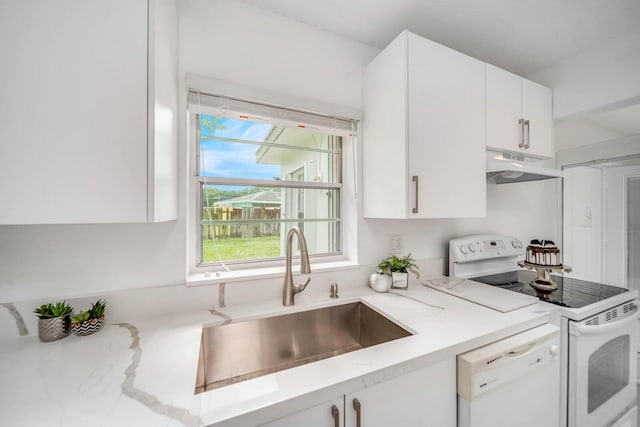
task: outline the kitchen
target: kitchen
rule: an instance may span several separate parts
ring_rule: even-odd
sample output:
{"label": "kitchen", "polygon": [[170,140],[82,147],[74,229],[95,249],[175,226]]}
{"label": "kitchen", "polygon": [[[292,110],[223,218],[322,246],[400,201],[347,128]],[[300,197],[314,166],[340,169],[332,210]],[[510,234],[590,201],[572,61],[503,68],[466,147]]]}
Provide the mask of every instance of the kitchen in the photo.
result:
{"label": "kitchen", "polygon": [[[187,160],[186,114],[178,114],[178,163],[180,167],[177,172],[178,212],[176,221],[140,224],[9,225],[0,227],[1,302],[18,307],[32,336],[37,329],[32,309],[42,302],[58,299],[86,301],[103,294],[109,301],[108,323],[124,322],[131,319],[178,316],[185,313],[227,307],[242,311],[241,305],[279,299],[282,288],[281,272],[259,280],[237,278],[208,286],[184,288],[185,277],[192,267],[187,252],[193,251],[187,224]],[[247,87],[268,91],[273,100],[313,110],[331,108],[333,114],[355,118],[362,107],[362,70],[398,33],[413,21],[407,20],[374,47],[303,23],[245,2],[223,1],[211,2],[179,1],[179,76],[191,75],[204,93],[214,79],[235,83],[227,85],[241,97]],[[373,266],[388,253],[390,236],[402,236],[402,249],[421,260],[444,258],[448,249],[448,241],[455,237],[488,232],[517,236],[524,242],[540,237],[560,240],[562,227],[557,183],[550,180],[531,183],[487,186],[487,214],[485,218],[411,220],[367,219],[360,213],[349,219],[351,226],[346,229],[344,248],[349,260],[362,267],[341,266],[333,271],[312,268],[313,279],[307,290],[298,296],[298,305],[315,296],[325,296],[332,281],[340,284],[342,299],[351,287],[363,287]],[[554,117],[565,117],[626,101],[638,95],[636,40],[638,29],[628,24],[624,31],[605,42],[582,46],[580,50],[548,62],[545,70],[538,64],[529,64],[530,69],[508,68],[513,72],[554,88]],[[512,56],[523,62],[526,55],[489,50],[467,51],[462,42],[435,40],[482,60],[507,68],[505,61]],[[14,337],[16,333],[14,318],[3,308],[1,334]],[[574,141],[560,139],[556,135],[556,149],[567,147]],[[632,23],[637,22],[637,10],[625,3],[633,11],[626,14]],[[367,184],[344,178],[357,191]],[[187,105],[185,86],[181,86],[180,106]],[[128,340],[123,332],[114,333],[114,340]],[[3,81],[15,81],[16,75],[4,76]]]}

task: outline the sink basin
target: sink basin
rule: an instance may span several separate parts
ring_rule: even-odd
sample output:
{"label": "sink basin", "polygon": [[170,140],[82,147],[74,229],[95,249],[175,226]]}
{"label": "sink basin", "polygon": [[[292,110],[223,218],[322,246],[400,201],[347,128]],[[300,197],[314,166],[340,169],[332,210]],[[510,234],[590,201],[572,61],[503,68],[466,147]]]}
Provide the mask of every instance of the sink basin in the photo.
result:
{"label": "sink basin", "polygon": [[357,302],[284,315],[203,328],[196,386],[196,394],[205,391],[312,362],[412,335],[412,334],[362,303]]}

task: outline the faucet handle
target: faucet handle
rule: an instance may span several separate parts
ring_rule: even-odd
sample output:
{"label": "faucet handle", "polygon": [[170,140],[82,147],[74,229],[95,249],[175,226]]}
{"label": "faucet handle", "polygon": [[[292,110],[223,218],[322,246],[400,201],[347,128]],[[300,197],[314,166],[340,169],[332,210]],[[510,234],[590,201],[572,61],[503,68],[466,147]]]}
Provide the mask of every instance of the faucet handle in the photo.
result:
{"label": "faucet handle", "polygon": [[294,293],[299,293],[305,290],[311,279],[311,277],[309,277],[304,284],[302,284],[294,285]]}

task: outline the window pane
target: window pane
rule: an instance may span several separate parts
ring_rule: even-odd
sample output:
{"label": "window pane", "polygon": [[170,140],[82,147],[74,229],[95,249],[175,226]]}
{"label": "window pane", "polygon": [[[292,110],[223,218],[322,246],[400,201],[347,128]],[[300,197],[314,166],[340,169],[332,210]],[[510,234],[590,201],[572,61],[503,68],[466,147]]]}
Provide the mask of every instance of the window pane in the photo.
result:
{"label": "window pane", "polygon": [[332,254],[339,253],[339,189],[267,188],[212,185],[202,185],[202,224],[202,263],[238,260],[247,260],[263,258],[275,258],[284,256],[286,234],[293,225],[297,226],[303,231],[306,238],[309,254]]}
{"label": "window pane", "polygon": [[[316,133],[306,130],[284,128],[263,123],[201,115],[200,120],[200,175],[208,177],[238,178],[242,179],[295,180],[311,182],[322,182],[337,183],[340,178],[334,166],[340,163],[340,137]],[[302,169],[302,174],[298,174],[294,177],[293,172]]]}

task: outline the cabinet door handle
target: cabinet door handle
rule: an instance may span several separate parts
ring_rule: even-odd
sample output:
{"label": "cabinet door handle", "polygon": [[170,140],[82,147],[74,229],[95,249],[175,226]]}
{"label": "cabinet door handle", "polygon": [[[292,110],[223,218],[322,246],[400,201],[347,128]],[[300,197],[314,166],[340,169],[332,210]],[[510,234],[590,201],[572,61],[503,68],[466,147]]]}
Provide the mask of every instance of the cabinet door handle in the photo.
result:
{"label": "cabinet door handle", "polygon": [[353,409],[355,410],[356,414],[356,427],[361,427],[361,405],[358,399],[353,399]]}
{"label": "cabinet door handle", "polygon": [[336,405],[332,405],[331,409],[331,413],[334,421],[334,427],[340,427],[339,418],[339,410]]}
{"label": "cabinet door handle", "polygon": [[419,212],[419,180],[418,176],[412,176],[412,180],[415,184],[415,205],[412,211],[415,214]]}
{"label": "cabinet door handle", "polygon": [[525,128],[526,126],[526,142],[524,146],[525,149],[529,149],[530,147],[530,122],[529,120],[525,120],[524,123]]}
{"label": "cabinet door handle", "polygon": [[520,127],[520,141],[518,147],[521,148],[528,148],[525,146],[524,137],[524,131],[525,121],[524,119],[520,119],[518,123],[519,123]]}

